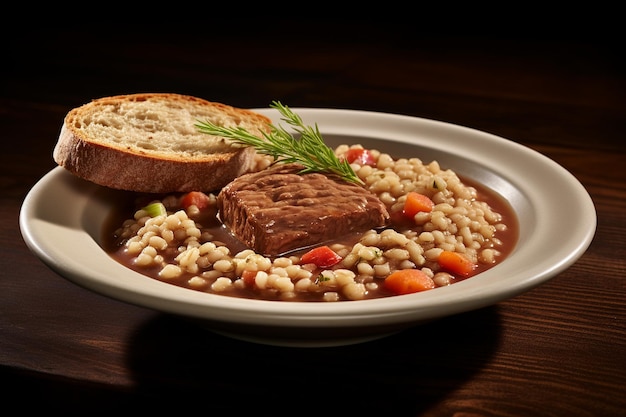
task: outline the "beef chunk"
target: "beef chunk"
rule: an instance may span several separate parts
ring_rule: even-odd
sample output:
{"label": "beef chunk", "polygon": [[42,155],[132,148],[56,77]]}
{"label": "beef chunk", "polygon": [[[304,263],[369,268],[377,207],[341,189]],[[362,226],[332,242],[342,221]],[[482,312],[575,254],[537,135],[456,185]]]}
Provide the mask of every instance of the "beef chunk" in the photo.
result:
{"label": "beef chunk", "polygon": [[222,189],[218,196],[218,207],[222,222],[229,227],[236,237],[258,253],[268,256],[274,256],[337,238],[348,233],[364,231],[386,225],[389,220],[389,213],[378,197],[361,186],[343,181],[339,178],[318,173],[299,174],[302,166],[295,164],[276,164],[268,169],[255,173],[246,174],[236,179]]}

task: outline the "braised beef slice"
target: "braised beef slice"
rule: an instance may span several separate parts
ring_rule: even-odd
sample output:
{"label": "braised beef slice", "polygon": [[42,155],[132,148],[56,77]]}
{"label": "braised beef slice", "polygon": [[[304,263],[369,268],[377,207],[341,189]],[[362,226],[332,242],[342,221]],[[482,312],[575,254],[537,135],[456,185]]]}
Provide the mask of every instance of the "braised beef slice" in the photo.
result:
{"label": "braised beef slice", "polygon": [[268,256],[275,256],[297,249],[327,241],[349,233],[363,231],[387,225],[389,218],[389,213],[378,197],[359,185],[346,182],[338,178],[317,173],[298,174],[302,167],[296,164],[278,164],[260,172],[247,174],[239,177],[222,189],[218,196],[218,207],[222,221],[236,237],[256,252]]}

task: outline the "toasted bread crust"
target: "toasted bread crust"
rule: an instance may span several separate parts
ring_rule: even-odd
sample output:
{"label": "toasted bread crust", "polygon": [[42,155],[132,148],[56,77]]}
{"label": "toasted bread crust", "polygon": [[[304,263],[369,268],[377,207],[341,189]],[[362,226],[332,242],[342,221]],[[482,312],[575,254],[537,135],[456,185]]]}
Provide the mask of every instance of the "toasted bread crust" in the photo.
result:
{"label": "toasted bread crust", "polygon": [[218,190],[238,176],[250,170],[254,163],[255,152],[253,148],[230,144],[226,139],[202,134],[195,130],[195,123],[201,118],[214,119],[215,124],[240,125],[252,132],[268,131],[270,119],[255,112],[205,100],[195,97],[169,93],[144,93],[101,98],[71,110],[65,118],[53,155],[54,161],[76,175],[94,183],[111,188],[150,193],[182,192],[195,190],[210,191]]}

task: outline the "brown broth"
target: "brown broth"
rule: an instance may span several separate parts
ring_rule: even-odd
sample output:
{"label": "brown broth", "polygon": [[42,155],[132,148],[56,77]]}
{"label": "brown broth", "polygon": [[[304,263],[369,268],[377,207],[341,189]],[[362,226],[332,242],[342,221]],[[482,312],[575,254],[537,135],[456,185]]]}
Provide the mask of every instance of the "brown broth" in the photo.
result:
{"label": "brown broth", "polygon": [[[162,280],[158,275],[160,267],[147,267],[133,265],[132,257],[125,253],[119,242],[114,235],[115,230],[127,219],[132,218],[135,211],[152,200],[159,199],[166,196],[136,194],[134,201],[130,200],[116,208],[107,219],[103,228],[103,246],[110,256],[118,262],[137,272],[157,280]],[[498,259],[499,263],[508,256],[515,246],[519,233],[518,221],[512,208],[506,200],[491,190],[473,181],[461,178],[464,184],[476,188],[479,200],[485,201],[493,210],[501,214],[503,223],[507,225],[507,230],[497,232],[497,237],[502,241],[502,245],[497,248],[501,255]],[[209,230],[214,236],[213,241],[221,241],[230,249],[232,254],[248,248],[234,236],[230,232],[219,220],[215,208],[204,212],[201,218],[194,219],[196,223],[201,224],[203,230]],[[264,299],[280,299],[271,291],[261,292],[249,289],[233,289],[219,294],[243,298]],[[352,245],[358,241],[361,233],[355,233],[346,236],[342,236],[333,241],[324,243],[340,243]],[[192,275],[184,274],[176,279],[169,279],[165,282],[182,287],[189,288],[187,281]],[[477,267],[469,277],[455,277],[453,283],[479,274],[495,265],[479,263]],[[315,293],[298,293],[297,297],[291,301],[319,301],[319,295]],[[378,298],[392,296],[393,294],[385,290],[381,284],[378,290],[368,292],[367,298]],[[165,258],[169,262],[178,254],[174,248]],[[303,249],[290,253],[299,256],[307,250]]]}

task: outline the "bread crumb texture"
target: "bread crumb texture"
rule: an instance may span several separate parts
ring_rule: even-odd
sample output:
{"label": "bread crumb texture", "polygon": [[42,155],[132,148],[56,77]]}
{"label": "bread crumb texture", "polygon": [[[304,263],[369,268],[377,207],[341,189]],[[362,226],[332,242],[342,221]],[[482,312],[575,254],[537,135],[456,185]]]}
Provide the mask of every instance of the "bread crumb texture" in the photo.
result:
{"label": "bread crumb texture", "polygon": [[230,141],[224,138],[211,136],[198,130],[195,123],[208,121],[220,126],[229,127],[241,126],[252,132],[257,132],[260,124],[257,117],[241,109],[236,109],[226,105],[206,101],[194,97],[171,94],[128,95],[123,101],[119,98],[95,100],[71,112],[69,116],[72,129],[85,140],[92,140],[96,137],[98,143],[110,147],[122,149],[127,152],[166,154],[177,154],[181,158],[193,159],[221,153],[232,153],[234,149]]}

